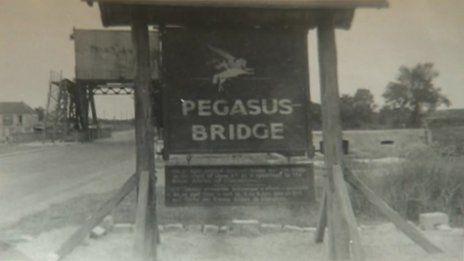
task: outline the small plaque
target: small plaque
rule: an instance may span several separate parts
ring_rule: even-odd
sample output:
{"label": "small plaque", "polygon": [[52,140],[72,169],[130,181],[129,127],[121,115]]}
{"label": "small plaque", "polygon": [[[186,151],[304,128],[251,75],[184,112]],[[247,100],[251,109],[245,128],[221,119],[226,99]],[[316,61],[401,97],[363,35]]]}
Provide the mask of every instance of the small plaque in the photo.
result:
{"label": "small plaque", "polygon": [[167,206],[207,206],[214,205],[218,206],[227,205],[261,205],[284,204],[307,204],[314,200],[314,178],[312,164],[300,164],[298,165],[253,165],[245,166],[241,165],[215,166],[166,166],[165,172],[166,178],[165,198]]}

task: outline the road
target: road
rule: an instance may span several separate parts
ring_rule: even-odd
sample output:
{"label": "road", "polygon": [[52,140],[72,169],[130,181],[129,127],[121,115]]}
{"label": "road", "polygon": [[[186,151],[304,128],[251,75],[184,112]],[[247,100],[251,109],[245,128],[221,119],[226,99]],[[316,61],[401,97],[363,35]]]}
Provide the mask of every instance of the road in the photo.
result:
{"label": "road", "polygon": [[9,151],[0,153],[0,228],[18,220],[27,215],[46,208],[51,204],[61,202],[85,193],[103,193],[117,188],[135,171],[134,135],[132,131],[113,133],[113,138],[90,143],[32,144],[18,146]]}
{"label": "road", "polygon": [[[61,202],[88,193],[102,193],[118,188],[135,171],[135,156],[134,135],[133,131],[115,132],[113,138],[89,143],[71,143],[43,144],[39,142],[35,144],[8,146],[0,145],[0,228],[12,223],[27,215],[46,208],[51,204]],[[351,141],[350,150],[360,150],[370,146],[362,146],[362,139],[354,137],[355,134],[345,133]],[[164,165],[161,160],[157,161],[158,185],[163,185],[164,181],[162,169]],[[375,139],[380,140],[387,136],[399,136],[391,135],[377,134],[373,132],[369,136],[377,135]],[[210,157],[205,159],[209,162],[217,160]],[[247,157],[251,162],[258,159]],[[323,162],[314,161],[316,165]],[[318,138],[315,132],[315,141]],[[389,150],[395,149],[390,146]],[[192,162],[199,159],[195,158]]]}

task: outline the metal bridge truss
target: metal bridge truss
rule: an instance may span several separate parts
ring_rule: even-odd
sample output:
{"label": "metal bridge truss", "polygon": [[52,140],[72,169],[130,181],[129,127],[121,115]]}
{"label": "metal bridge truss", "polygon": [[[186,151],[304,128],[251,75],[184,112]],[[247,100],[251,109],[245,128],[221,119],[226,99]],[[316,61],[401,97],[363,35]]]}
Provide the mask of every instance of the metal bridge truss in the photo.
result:
{"label": "metal bridge truss", "polygon": [[130,95],[134,94],[134,88],[133,84],[130,83],[120,84],[119,83],[115,84],[107,83],[109,84],[103,84],[92,87],[91,88],[92,94],[95,95]]}
{"label": "metal bridge truss", "polygon": [[[46,134],[49,138],[56,139],[64,139],[72,133],[82,133],[80,140],[88,140],[90,129],[99,129],[100,125],[98,120],[94,96],[97,95],[134,95],[134,84],[130,82],[119,83],[97,82],[72,81],[68,79],[63,79],[60,74],[52,74],[50,82],[50,87],[47,101],[46,120]],[[161,102],[160,85],[158,82],[153,82],[153,88],[152,99],[154,99],[154,104],[160,106]],[[156,107],[154,112],[158,115],[156,124],[161,126],[161,111],[160,107]]]}

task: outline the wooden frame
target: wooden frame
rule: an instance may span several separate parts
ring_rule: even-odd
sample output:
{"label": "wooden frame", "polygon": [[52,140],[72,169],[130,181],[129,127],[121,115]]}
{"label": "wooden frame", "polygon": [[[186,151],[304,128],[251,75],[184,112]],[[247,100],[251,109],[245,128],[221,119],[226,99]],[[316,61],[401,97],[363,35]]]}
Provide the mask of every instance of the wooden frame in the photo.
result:
{"label": "wooden frame", "polygon": [[[329,225],[329,260],[343,260],[350,259],[360,261],[364,259],[355,217],[349,200],[345,181],[349,182],[406,234],[429,253],[441,252],[441,250],[429,241],[416,229],[404,220],[369,189],[346,169],[343,169],[342,134],[340,120],[337,66],[337,58],[335,38],[335,28],[339,26],[339,14],[345,12],[342,2],[353,4],[348,11],[352,15],[347,21],[351,20],[355,3],[377,3],[379,7],[384,5],[385,1],[379,0],[325,1],[307,0],[307,4],[326,3],[338,4],[338,10],[311,10],[310,14],[318,14],[310,17],[307,24],[301,24],[302,19],[292,26],[318,27],[320,72],[325,160],[327,175],[317,234],[317,240],[322,241],[325,224]],[[130,24],[137,56],[137,73],[135,99],[136,117],[136,136],[137,152],[138,204],[136,224],[135,256],[140,260],[156,260],[159,238],[157,227],[155,190],[153,128],[148,90],[150,84],[148,40],[148,32],[147,23],[158,22],[164,25],[162,19],[153,20],[154,14],[169,14],[168,9],[157,6],[141,7],[140,5],[126,6],[135,3],[141,4],[142,0],[133,1],[125,0],[100,0],[103,20],[106,25],[114,25],[120,23]],[[244,0],[235,1],[189,0],[183,2],[211,7],[220,2],[223,8],[231,10],[229,5],[246,5],[248,13],[257,6]],[[254,4],[267,2],[281,8],[280,12],[288,14],[288,9],[297,3],[302,4],[303,0],[281,1],[255,0]],[[86,224],[75,241],[79,241],[104,214],[100,213]],[[121,197],[119,192],[104,211],[115,206]],[[164,0],[147,0],[142,3],[168,3]],[[71,252],[72,248],[67,247],[63,254]],[[113,8],[120,9],[118,12],[110,14]],[[180,5],[179,0],[169,1]],[[120,191],[126,193],[125,185]],[[128,10],[117,13],[125,8]],[[352,248],[349,242],[353,242]],[[194,16],[199,14],[194,12]]]}
{"label": "wooden frame", "polygon": [[289,9],[294,8],[298,9],[305,8],[350,8],[371,7],[375,7],[379,8],[388,6],[387,0],[250,0],[174,0],[83,0],[91,4],[94,2],[98,2],[132,4],[164,6],[186,6],[197,7],[201,6],[214,7],[220,7],[224,8],[231,7],[271,8],[284,9]]}

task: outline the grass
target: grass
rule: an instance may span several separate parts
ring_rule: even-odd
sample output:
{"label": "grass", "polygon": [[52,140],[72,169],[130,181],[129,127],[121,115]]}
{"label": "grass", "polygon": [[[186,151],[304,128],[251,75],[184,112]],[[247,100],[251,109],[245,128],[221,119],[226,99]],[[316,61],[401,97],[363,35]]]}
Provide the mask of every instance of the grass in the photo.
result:
{"label": "grass", "polygon": [[[369,175],[367,170],[358,175],[395,209],[404,217],[417,222],[420,213],[429,212],[443,212],[448,214],[452,225],[457,226],[462,226],[464,218],[464,156],[451,156],[446,153],[446,149],[428,146],[424,146],[414,148],[404,155],[405,160],[401,163],[386,170],[383,175]],[[353,200],[356,211],[371,218],[377,218],[379,215],[366,200],[357,195],[353,195]]]}

